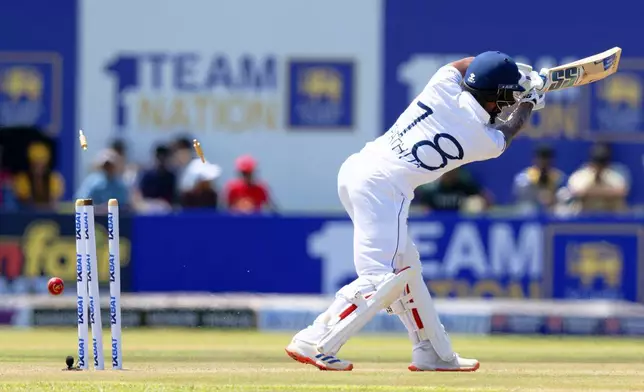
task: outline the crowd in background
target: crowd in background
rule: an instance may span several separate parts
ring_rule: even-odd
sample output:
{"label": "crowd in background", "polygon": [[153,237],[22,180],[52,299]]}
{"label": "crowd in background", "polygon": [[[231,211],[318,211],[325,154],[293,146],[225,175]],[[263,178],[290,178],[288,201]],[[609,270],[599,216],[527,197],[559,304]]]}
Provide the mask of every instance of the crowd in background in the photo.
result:
{"label": "crowd in background", "polygon": [[[519,213],[545,212],[560,215],[573,215],[581,213],[616,213],[628,211],[626,200],[630,186],[630,172],[627,167],[612,161],[612,153],[610,145],[598,142],[591,147],[588,161],[580,166],[576,171],[567,174],[557,168],[554,150],[550,145],[538,145],[534,152],[533,164],[517,173],[514,179],[512,190],[515,202],[513,211]],[[494,206],[494,196],[469,175],[465,166],[445,174],[438,181],[417,188],[413,204],[417,211],[425,212],[434,211],[457,211],[474,213],[488,210]]]}
{"label": "crowd in background", "polygon": [[[91,198],[99,206],[107,203],[109,198],[116,198],[123,207],[135,212],[161,214],[183,209],[217,210],[238,213],[276,212],[276,207],[271,198],[268,185],[258,178],[257,162],[251,155],[239,156],[235,163],[237,177],[220,185],[221,168],[217,164],[202,161],[194,155],[192,140],[186,137],[179,137],[170,143],[154,146],[152,157],[146,165],[129,159],[125,143],[119,139],[97,154],[91,171],[82,181],[73,198]],[[588,161],[571,173],[565,173],[557,168],[554,150],[550,145],[540,145],[535,149],[532,165],[519,171],[515,176],[512,188],[515,201],[512,211],[522,213],[547,212],[562,215],[573,215],[582,212],[605,212],[616,213],[629,210],[626,201],[631,181],[629,168],[613,162],[610,144],[597,143],[590,148]],[[52,168],[52,151],[43,142],[34,141],[27,146],[27,169],[11,174],[0,169],[0,208],[16,210],[54,210],[62,199],[65,185],[63,176]],[[454,211],[476,213],[495,209],[494,196],[463,167],[444,174],[438,181],[417,188],[413,204],[415,213],[425,214],[434,211]]]}
{"label": "crowd in background", "polygon": [[[182,136],[169,144],[159,144],[153,148],[153,155],[149,163],[142,165],[129,159],[125,143],[121,140],[116,140],[109,146],[97,154],[91,172],[82,180],[73,198],[91,198],[100,209],[112,198],[117,199],[122,207],[134,212],[163,214],[178,210],[193,209],[226,211],[241,213],[274,212],[276,208],[270,197],[269,186],[258,178],[257,162],[251,155],[239,156],[236,161],[237,177],[223,184],[217,183],[222,171],[217,164],[202,161],[194,155],[192,140]],[[60,174],[51,168],[51,153],[43,143],[37,141],[30,144],[27,149],[28,168],[12,175],[0,169],[0,208],[14,210],[55,210],[63,196],[64,180]]]}

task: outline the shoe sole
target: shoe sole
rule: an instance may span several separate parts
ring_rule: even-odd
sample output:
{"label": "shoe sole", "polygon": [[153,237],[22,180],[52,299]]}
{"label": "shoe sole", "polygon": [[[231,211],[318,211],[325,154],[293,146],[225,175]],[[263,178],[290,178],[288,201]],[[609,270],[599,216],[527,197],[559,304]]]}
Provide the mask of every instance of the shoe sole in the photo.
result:
{"label": "shoe sole", "polygon": [[291,358],[300,363],[312,365],[322,371],[350,371],[353,369],[353,365],[351,363],[346,369],[336,369],[327,367],[319,364],[315,361],[307,357],[301,355],[293,351],[290,351],[286,348],[285,351]]}
{"label": "shoe sole", "polygon": [[407,368],[413,372],[433,371],[440,372],[473,372],[479,369],[480,365],[481,364],[477,362],[475,366],[468,368],[441,368],[424,370],[416,367],[415,365],[411,365]]}

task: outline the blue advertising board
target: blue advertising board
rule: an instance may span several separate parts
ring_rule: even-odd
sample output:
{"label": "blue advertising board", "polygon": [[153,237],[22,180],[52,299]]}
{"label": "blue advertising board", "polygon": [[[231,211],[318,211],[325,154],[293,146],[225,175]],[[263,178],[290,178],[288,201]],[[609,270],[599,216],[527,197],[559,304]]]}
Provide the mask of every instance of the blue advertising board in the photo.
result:
{"label": "blue advertising board", "polygon": [[644,287],[640,287],[644,277],[644,259],[644,227],[640,224],[618,223],[606,223],[599,225],[571,223],[549,225],[546,229],[544,235],[545,254],[544,265],[547,275],[551,275],[552,279],[544,283],[544,294],[557,298],[587,298],[628,299],[644,302]]}
{"label": "blue advertising board", "polygon": [[[48,213],[0,213],[0,296],[4,294],[30,294],[47,292],[47,280],[55,275],[67,283],[65,294],[75,295],[76,266],[75,225],[74,216]],[[96,224],[96,242],[98,261],[98,276],[101,289],[107,288],[109,280],[108,243],[107,219],[105,215],[97,213]],[[132,245],[131,218],[125,214],[121,214],[120,221],[121,284],[123,291],[131,291],[130,261]]]}
{"label": "blue advertising board", "polygon": [[75,81],[77,77],[77,0],[58,0],[54,2],[45,0],[22,0],[0,2],[0,14],[3,18],[0,27],[0,71],[0,126],[37,126],[56,141],[58,154],[57,169],[62,173],[66,181],[65,198],[71,197],[74,183],[75,129]]}
{"label": "blue advertising board", "polygon": [[133,228],[141,242],[132,247],[133,271],[132,282],[134,291],[150,291],[154,292],[173,291],[295,293],[321,293],[322,263],[308,252],[308,242],[326,220],[318,218],[293,218],[247,217],[208,215],[194,213],[171,217],[161,216],[142,216],[135,219]]}
{"label": "blue advertising board", "polygon": [[[618,299],[644,302],[644,225],[641,220],[592,219],[554,220],[544,217],[526,219],[466,218],[450,214],[413,219],[409,223],[409,236],[419,251],[425,279],[432,294],[439,298],[517,298]],[[324,294],[330,295],[356,277],[353,262],[353,227],[348,219],[324,216],[239,216],[197,213],[183,213],[164,216],[121,216],[121,247],[124,291],[151,292],[232,292]],[[6,213],[0,215],[0,282],[7,287],[6,292],[23,292],[12,282],[50,276],[59,276],[67,280],[74,278],[74,244],[72,218],[64,215]],[[107,276],[107,261],[104,218],[100,218],[97,233],[101,276]]]}
{"label": "blue advertising board", "polygon": [[[385,0],[384,39],[383,132],[391,125],[439,67],[457,59],[489,50],[501,50],[521,62],[531,64],[537,70],[589,56],[617,46],[623,49],[621,66],[618,73],[607,79],[587,86],[547,94],[545,108],[534,114],[531,124],[500,158],[467,166],[476,178],[490,189],[499,203],[511,202],[513,197],[510,190],[514,174],[530,164],[535,143],[547,142],[554,146],[556,153],[556,165],[569,175],[588,159],[589,147],[593,141],[606,141],[612,144],[614,159],[629,167],[632,179],[641,178],[644,174],[641,158],[644,154],[644,46],[639,42],[644,30],[638,17],[644,10],[643,3],[618,1],[609,7],[592,7],[585,3],[571,15],[564,17],[559,11],[561,4],[540,4],[542,10],[558,10],[532,23],[519,17],[513,22],[514,16],[535,14],[533,3],[513,3],[508,17],[501,17],[498,9],[473,0],[458,3],[458,8],[447,2],[431,2],[420,0],[403,1]],[[644,200],[644,183],[633,181],[629,200]]]}
{"label": "blue advertising board", "polygon": [[[418,249],[423,266],[423,273],[432,294],[437,297],[567,298],[572,299],[606,298],[642,301],[641,279],[644,274],[644,224],[636,220],[579,219],[566,221],[552,220],[545,217],[527,219],[465,218],[450,213],[424,218],[414,218],[409,223],[409,236]],[[132,230],[132,290],[137,291],[181,291],[331,294],[356,277],[352,261],[353,229],[350,220],[320,216],[288,217],[182,214],[169,217],[159,216],[135,217]]]}
{"label": "blue advertising board", "polygon": [[[609,298],[635,301],[644,299],[639,288],[644,266],[644,225],[637,221],[592,220],[552,221],[544,217],[537,219],[518,219],[464,218],[450,214],[410,220],[409,234],[419,250],[424,276],[433,295],[442,297],[575,298]],[[134,218],[132,231],[132,289],[136,291],[181,291],[333,294],[340,287],[355,278],[352,256],[352,225],[350,220],[324,217],[243,217],[220,215],[181,214],[169,217],[153,216]]]}

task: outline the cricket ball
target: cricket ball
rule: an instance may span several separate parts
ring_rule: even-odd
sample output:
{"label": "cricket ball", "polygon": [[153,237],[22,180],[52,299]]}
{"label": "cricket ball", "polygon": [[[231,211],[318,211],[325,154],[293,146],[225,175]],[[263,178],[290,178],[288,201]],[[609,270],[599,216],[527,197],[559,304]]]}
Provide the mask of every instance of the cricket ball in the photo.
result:
{"label": "cricket ball", "polygon": [[57,277],[52,277],[48,282],[47,286],[49,291],[52,295],[59,295],[63,293],[64,289],[64,283],[62,279]]}

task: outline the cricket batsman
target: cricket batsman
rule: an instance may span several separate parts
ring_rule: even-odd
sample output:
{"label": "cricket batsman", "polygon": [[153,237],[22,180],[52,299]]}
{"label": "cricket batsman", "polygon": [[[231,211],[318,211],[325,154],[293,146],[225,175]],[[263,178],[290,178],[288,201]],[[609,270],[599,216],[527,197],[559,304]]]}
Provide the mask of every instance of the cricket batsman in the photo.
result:
{"label": "cricket batsman", "polygon": [[[315,366],[322,370],[350,371],[354,364],[335,356],[342,346],[382,309],[399,317],[406,328],[413,347],[410,371],[475,371],[480,367],[477,360],[463,358],[454,352],[448,335],[440,321],[428,288],[422,277],[419,253],[406,232],[409,207],[417,186],[437,180],[442,174],[470,162],[486,160],[500,156],[530,117],[532,112],[545,107],[544,95],[536,89],[543,87],[543,80],[537,72],[524,73],[510,56],[497,51],[489,51],[448,64],[439,69],[426,86],[385,134],[370,142],[359,152],[350,156],[341,166],[338,176],[338,191],[340,199],[354,225],[353,258],[358,278],[338,291],[332,304],[309,326],[295,335],[286,349],[287,354],[297,361]],[[496,117],[505,108],[515,104],[516,108],[506,122],[497,124]]]}

